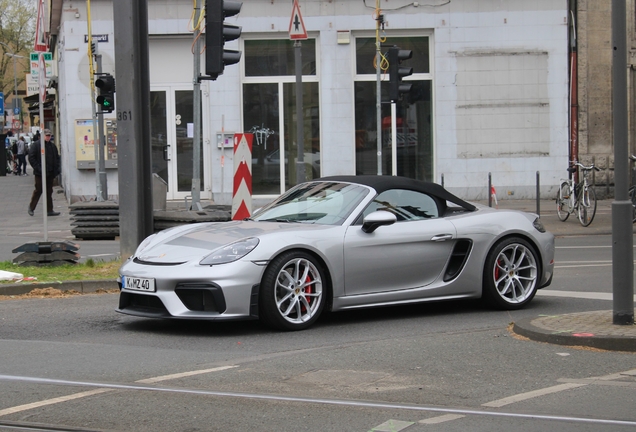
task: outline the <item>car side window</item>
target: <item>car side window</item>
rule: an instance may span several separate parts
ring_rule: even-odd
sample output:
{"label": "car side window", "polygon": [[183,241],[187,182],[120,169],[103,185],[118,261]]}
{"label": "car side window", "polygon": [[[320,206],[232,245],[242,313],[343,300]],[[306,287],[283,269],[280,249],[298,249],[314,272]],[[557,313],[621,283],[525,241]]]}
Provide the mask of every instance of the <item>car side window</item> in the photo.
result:
{"label": "car side window", "polygon": [[381,210],[388,211],[396,215],[398,222],[403,221],[413,221],[439,217],[439,211],[436,201],[429,195],[419,192],[407,190],[393,189],[380,193],[366,208],[363,214],[366,216],[375,211]]}

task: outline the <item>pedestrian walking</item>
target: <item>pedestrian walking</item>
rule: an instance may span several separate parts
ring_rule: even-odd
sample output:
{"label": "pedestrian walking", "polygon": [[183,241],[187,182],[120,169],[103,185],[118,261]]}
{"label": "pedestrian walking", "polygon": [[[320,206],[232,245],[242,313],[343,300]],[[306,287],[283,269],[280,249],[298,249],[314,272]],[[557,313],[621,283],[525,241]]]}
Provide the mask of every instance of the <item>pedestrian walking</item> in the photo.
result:
{"label": "pedestrian walking", "polygon": [[26,168],[27,168],[26,157],[27,147],[24,135],[20,135],[20,136],[17,142],[17,153],[18,165],[17,174],[20,175],[25,176],[27,175]]}
{"label": "pedestrian walking", "polygon": [[[35,180],[35,188],[28,209],[28,214],[32,216],[42,193],[42,174],[46,175],[46,208],[48,216],[58,216],[60,213],[53,210],[52,190],[53,192],[53,181],[61,172],[61,160],[57,148],[51,141],[51,130],[45,129],[40,140],[36,141],[30,146],[28,158],[29,163],[32,167]],[[42,173],[41,160],[41,142],[44,138],[45,151],[46,173]]]}

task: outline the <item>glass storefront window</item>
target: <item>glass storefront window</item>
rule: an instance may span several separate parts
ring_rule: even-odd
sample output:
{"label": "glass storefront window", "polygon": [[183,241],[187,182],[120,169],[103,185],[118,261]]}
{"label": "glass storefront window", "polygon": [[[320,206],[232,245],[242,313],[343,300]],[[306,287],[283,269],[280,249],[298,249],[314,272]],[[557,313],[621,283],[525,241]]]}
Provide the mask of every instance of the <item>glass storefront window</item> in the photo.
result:
{"label": "glass storefront window", "polygon": [[[245,72],[247,81],[243,86],[243,110],[244,130],[255,134],[252,151],[252,189],[254,195],[278,195],[297,184],[296,163],[298,159],[297,134],[295,63],[293,42],[286,40],[246,40],[245,45]],[[320,148],[319,83],[315,76],[316,72],[315,40],[302,41],[303,79],[303,114],[305,181],[320,177]]]}
{"label": "glass storefront window", "polygon": [[[414,67],[414,75],[404,81],[412,84],[412,90],[403,96],[396,106],[396,125],[397,129],[396,148],[397,175],[427,181],[434,181],[432,126],[432,83],[430,76],[424,75],[429,73],[428,37],[390,37],[390,43],[383,44],[383,48],[395,45],[403,49],[413,49],[413,57],[401,65]],[[356,175],[368,174],[375,175],[378,171],[377,146],[376,84],[373,63],[375,52],[375,40],[371,38],[360,38],[356,40],[357,56],[356,60],[358,79],[355,83],[355,125]],[[392,153],[391,104],[383,103],[381,107],[381,116],[382,174],[387,175],[392,174]],[[387,100],[389,83],[387,78],[381,82],[382,100]]]}
{"label": "glass storefront window", "polygon": [[[429,56],[429,37],[390,37],[386,42],[381,44],[381,49],[385,56],[391,46],[397,46],[402,49],[407,50],[412,50],[413,54],[412,58],[404,61],[400,64],[406,67],[413,67],[413,74],[426,73],[430,73]],[[375,66],[373,60],[376,53],[376,47],[375,38],[356,38],[356,71],[358,75],[369,74],[376,74]]]}
{"label": "glass storefront window", "polygon": [[[279,76],[295,76],[295,55],[293,42],[286,40],[245,40],[245,76],[250,77]],[[302,75],[316,75],[316,57],[315,40],[310,39],[302,41],[301,47],[302,65]]]}

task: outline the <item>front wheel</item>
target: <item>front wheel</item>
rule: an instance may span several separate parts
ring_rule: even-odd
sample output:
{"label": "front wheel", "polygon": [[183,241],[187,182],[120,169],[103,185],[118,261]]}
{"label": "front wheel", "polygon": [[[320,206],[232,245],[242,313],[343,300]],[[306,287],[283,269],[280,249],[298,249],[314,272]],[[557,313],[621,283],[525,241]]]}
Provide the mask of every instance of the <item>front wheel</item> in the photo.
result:
{"label": "front wheel", "polygon": [[585,227],[589,226],[593,220],[596,212],[597,204],[595,192],[593,188],[588,187],[584,187],[581,192],[579,201],[578,210],[578,217],[581,224]]}
{"label": "front wheel", "polygon": [[491,305],[500,309],[512,310],[521,308],[531,301],[535,295],[538,287],[540,273],[538,263],[538,258],[534,250],[526,240],[516,237],[511,237],[496,244],[489,253],[485,263],[482,298]]}
{"label": "front wheel", "polygon": [[562,182],[557,193],[556,202],[557,210],[557,214],[560,220],[563,221],[567,220],[571,212],[570,201],[570,187],[568,182]]}
{"label": "front wheel", "polygon": [[272,261],[265,272],[262,280],[259,301],[259,316],[263,322],[271,327],[282,330],[302,330],[312,325],[319,317],[325,305],[325,293],[323,289],[326,285],[325,272],[319,262],[310,254],[300,251],[289,251],[281,255]]}

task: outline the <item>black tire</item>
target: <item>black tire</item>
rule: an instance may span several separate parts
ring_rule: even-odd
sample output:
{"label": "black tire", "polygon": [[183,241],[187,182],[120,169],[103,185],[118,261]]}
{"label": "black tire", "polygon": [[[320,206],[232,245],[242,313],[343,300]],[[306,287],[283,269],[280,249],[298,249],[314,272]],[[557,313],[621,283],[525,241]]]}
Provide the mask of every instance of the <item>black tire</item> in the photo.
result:
{"label": "black tire", "polygon": [[520,309],[532,300],[536,293],[541,276],[539,259],[535,251],[528,242],[521,238],[512,237],[503,240],[496,244],[490,251],[485,262],[483,277],[482,299],[491,306],[501,309],[508,310]]}
{"label": "black tire", "polygon": [[558,218],[562,221],[566,221],[570,214],[570,201],[569,197],[570,191],[569,182],[562,182],[559,187],[559,189],[557,192],[556,202],[557,212]]}
{"label": "black tire", "polygon": [[588,187],[587,191],[588,197],[583,197],[586,192],[585,190],[581,190],[578,206],[578,217],[581,224],[585,227],[589,226],[592,222],[595,216],[597,206],[597,202],[594,188]]}
{"label": "black tire", "polygon": [[259,301],[259,317],[264,324],[280,330],[293,331],[302,330],[311,326],[320,316],[325,306],[327,291],[326,287],[327,283],[326,274],[319,262],[309,253],[301,251],[290,251],[280,255],[271,262],[266,271],[261,282]]}

